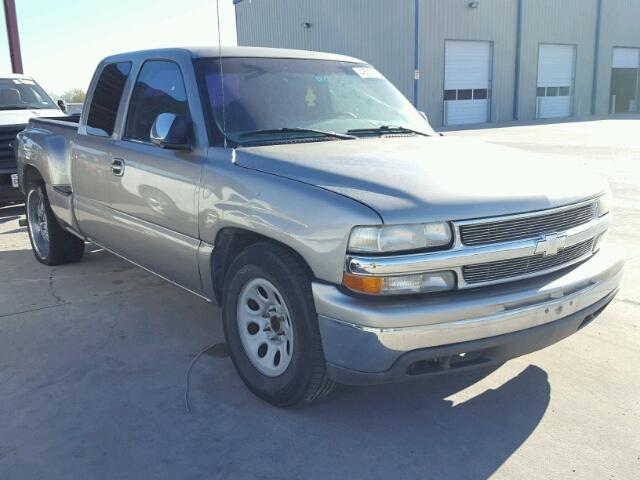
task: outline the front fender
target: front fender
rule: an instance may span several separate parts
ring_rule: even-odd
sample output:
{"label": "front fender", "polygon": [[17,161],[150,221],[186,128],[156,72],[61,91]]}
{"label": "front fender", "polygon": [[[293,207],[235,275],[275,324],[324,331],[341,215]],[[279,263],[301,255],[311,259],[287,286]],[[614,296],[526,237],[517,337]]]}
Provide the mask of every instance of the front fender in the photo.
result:
{"label": "front fender", "polygon": [[301,182],[237,166],[229,160],[212,157],[203,170],[199,202],[199,223],[201,240],[213,244],[218,233],[224,228],[233,227],[251,231],[285,244],[302,256],[318,279],[337,284],[341,283],[349,233],[354,226],[378,224],[382,222],[378,214],[370,208],[347,197]]}

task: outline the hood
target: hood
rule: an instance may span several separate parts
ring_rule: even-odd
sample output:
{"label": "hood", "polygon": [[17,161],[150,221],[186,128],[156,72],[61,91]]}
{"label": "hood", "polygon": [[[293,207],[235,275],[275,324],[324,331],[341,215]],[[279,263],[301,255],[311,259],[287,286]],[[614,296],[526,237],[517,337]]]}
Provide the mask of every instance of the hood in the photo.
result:
{"label": "hood", "polygon": [[237,148],[236,163],[241,166],[285,177],[326,189],[351,198],[372,207],[387,224],[448,220],[461,220],[535,211],[569,204],[591,198],[603,192],[608,185],[597,177],[577,172],[575,164],[562,165],[562,160],[553,160],[520,150],[454,137],[389,137],[381,138],[248,147]]}
{"label": "hood", "polygon": [[18,125],[27,124],[30,118],[37,117],[49,117],[66,116],[65,113],[58,109],[35,109],[31,110],[0,110],[0,126],[11,125]]}

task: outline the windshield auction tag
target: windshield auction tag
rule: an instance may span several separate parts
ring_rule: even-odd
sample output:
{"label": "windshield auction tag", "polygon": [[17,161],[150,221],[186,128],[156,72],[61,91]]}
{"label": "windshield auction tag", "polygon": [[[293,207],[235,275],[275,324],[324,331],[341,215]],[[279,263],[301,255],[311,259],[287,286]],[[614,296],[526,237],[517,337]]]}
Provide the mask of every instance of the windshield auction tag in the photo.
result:
{"label": "windshield auction tag", "polygon": [[305,98],[307,105],[307,107],[315,107],[316,105],[316,101],[317,97],[314,91],[311,87],[309,87],[306,94]]}
{"label": "windshield auction tag", "polygon": [[363,79],[376,78],[383,78],[381,73],[376,70],[375,68],[371,67],[352,67],[353,71],[357,74]]}

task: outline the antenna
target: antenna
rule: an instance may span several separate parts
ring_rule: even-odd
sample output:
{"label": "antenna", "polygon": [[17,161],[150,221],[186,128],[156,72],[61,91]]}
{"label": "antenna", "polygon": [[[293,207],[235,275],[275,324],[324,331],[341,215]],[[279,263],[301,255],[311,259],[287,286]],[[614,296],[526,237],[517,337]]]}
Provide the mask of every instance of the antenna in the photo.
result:
{"label": "antenna", "polygon": [[218,41],[219,60],[220,70],[221,88],[222,110],[222,122],[223,144],[225,148],[227,148],[226,125],[225,98],[224,81],[222,59],[221,36],[221,30],[219,0],[216,0],[216,13],[217,19]]}

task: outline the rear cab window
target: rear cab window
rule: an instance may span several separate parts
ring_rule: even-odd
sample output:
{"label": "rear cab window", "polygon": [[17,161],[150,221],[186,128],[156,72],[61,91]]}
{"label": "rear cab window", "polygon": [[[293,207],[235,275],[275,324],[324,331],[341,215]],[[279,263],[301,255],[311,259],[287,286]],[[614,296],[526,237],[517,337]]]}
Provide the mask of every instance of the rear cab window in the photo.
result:
{"label": "rear cab window", "polygon": [[91,135],[109,137],[113,135],[117,117],[117,113],[127,80],[132,66],[132,62],[120,62],[108,64],[104,67],[99,78],[92,98],[86,126],[87,133]]}

